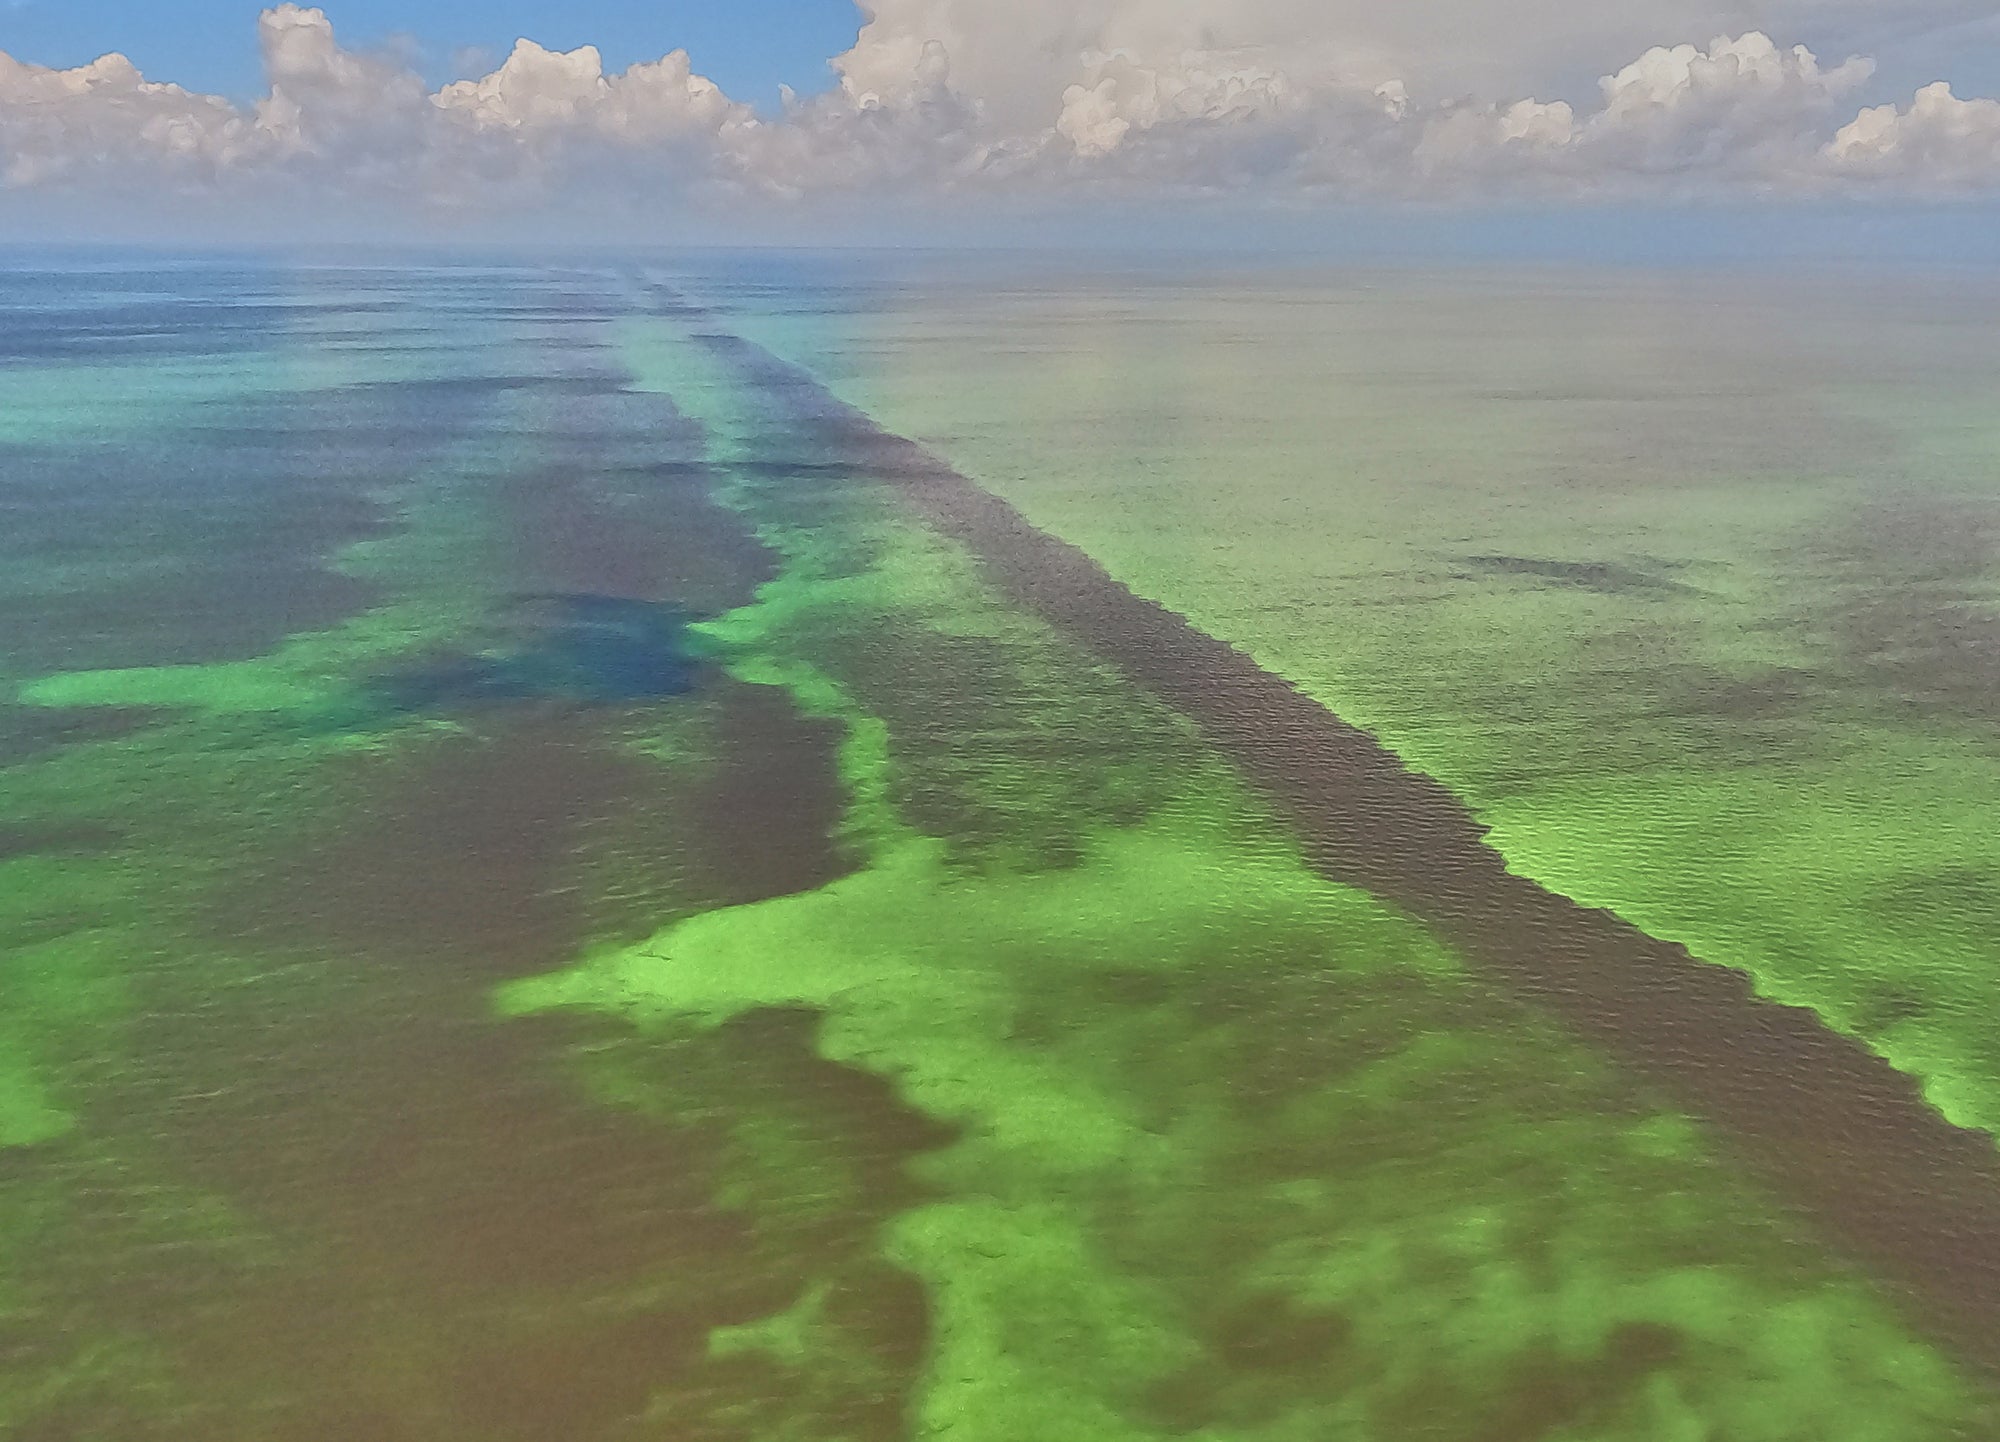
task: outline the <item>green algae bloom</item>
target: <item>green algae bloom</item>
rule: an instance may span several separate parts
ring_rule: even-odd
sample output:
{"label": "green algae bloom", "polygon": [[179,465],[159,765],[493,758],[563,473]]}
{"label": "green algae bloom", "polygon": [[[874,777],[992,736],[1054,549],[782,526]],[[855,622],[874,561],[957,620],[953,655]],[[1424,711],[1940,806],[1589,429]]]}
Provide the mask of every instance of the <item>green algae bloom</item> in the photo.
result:
{"label": "green algae bloom", "polygon": [[[770,1011],[811,1013],[825,1060],[878,1075],[955,1139],[913,1165],[931,1199],[889,1222],[883,1247],[925,1285],[933,1332],[912,1428],[960,1438],[1653,1437],[1885,1437],[1973,1425],[1980,1405],[1852,1279],[1797,1271],[1803,1254],[1751,1190],[1731,1181],[1697,1128],[1650,1103],[1583,1047],[1491,993],[1420,929],[1377,901],[1313,876],[1254,801],[1178,722],[1045,629],[997,604],[966,558],[897,517],[893,499],[864,485],[813,498],[809,530],[792,522],[781,458],[802,463],[780,407],[735,383],[716,351],[664,324],[627,333],[635,373],[704,421],[734,501],[788,558],[783,576],[719,629],[753,649],[743,674],[800,687],[804,703],[846,717],[859,741],[846,751],[860,870],[813,892],[700,915],[502,992],[503,1012],[613,1011],[658,1038]],[[911,684],[940,634],[984,685],[965,738],[994,736],[979,717],[1030,714],[1045,733],[1090,728],[1107,753],[1149,757],[1145,776],[1108,795],[1087,763],[943,744]],[[992,821],[1013,793],[1073,798],[1028,848],[926,833],[906,817],[923,806]],[[826,1338],[808,1287],[795,1311],[717,1348],[768,1347],[801,1368]],[[871,636],[866,664],[828,636]],[[1051,812],[1038,805],[1015,823],[1045,829]]]}
{"label": "green algae bloom", "polygon": [[803,307],[747,291],[731,321],[1096,558],[1118,579],[1245,651],[1463,797],[1515,872],[1754,977],[1762,996],[1811,1010],[1919,1080],[1930,1103],[1956,1124],[2000,1133],[2000,1053],[1987,1019],[2000,1004],[2000,912],[1990,640],[2000,621],[1992,469],[2000,447],[1981,388],[2000,358],[1965,317],[1991,301],[1930,288],[1607,275],[1565,282],[1516,276],[1238,276],[1203,283],[1003,281],[992,289],[912,285],[880,305]]}
{"label": "green algae bloom", "polygon": [[[645,286],[601,273],[300,281],[314,295],[397,296],[428,319],[383,319],[382,355],[305,331],[261,377],[360,446],[327,465],[377,508],[369,533],[330,535],[311,563],[363,588],[343,615],[150,648],[139,607],[5,656],[0,848],[0,1432],[264,1442],[296,1437],[1021,1442],[1607,1439],[1848,1442],[1989,1437],[2000,1423],[1984,1383],[1740,1168],[1726,1138],[1677,1113],[1602,1054],[1485,982],[1411,917],[1311,869],[1293,838],[1191,725],[1069,638],[999,599],[974,556],[923,527],[839,442],[814,396],[757,385],[712,317],[623,314]],[[611,586],[697,610],[702,685],[670,701],[545,696],[406,715],[355,700],[412,657],[469,654],[509,598]],[[718,581],[701,567],[735,529],[755,534],[759,561]],[[190,570],[228,560],[228,529],[169,552]],[[51,570],[0,572],[0,602],[47,594]],[[97,527],[99,589],[125,584],[112,535]],[[594,320],[541,330],[586,292]]]}

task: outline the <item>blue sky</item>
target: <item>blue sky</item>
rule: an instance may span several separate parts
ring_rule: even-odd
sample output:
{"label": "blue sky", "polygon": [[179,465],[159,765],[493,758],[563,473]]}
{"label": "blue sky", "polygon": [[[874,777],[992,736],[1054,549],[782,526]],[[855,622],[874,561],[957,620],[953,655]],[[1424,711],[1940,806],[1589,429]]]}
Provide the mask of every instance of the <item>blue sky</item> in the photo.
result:
{"label": "blue sky", "polygon": [[[768,107],[782,82],[804,93],[824,89],[830,80],[825,61],[853,44],[860,18],[851,0],[707,0],[700,4],[662,0],[456,0],[333,0],[325,6],[344,44],[370,46],[402,38],[419,46],[415,65],[434,81],[457,77],[453,62],[467,46],[481,50],[495,63],[522,34],[559,50],[595,43],[612,71],[683,46],[691,51],[695,67],[736,96]],[[262,90],[255,23],[260,0],[0,0],[0,50],[39,64],[75,66],[113,49],[127,54],[149,77],[240,99]]]}

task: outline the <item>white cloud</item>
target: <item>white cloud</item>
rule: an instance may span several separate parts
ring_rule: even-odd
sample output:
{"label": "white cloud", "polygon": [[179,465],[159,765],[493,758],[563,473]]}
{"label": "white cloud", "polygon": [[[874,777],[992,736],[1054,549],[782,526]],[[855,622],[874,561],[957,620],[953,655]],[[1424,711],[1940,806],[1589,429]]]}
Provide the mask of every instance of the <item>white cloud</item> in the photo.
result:
{"label": "white cloud", "polygon": [[935,40],[949,51],[961,91],[1010,131],[1048,125],[1069,85],[1088,84],[1083,56],[1122,53],[1142,68],[1167,69],[1189,54],[1233,55],[1284,73],[1296,90],[1373,89],[1392,80],[1431,100],[1472,95],[1498,101],[1572,85],[1655,45],[1755,32],[1803,38],[1837,54],[1858,35],[1881,36],[1942,23],[1982,9],[1982,0],[1592,0],[1389,0],[1065,0],[862,0],[866,22],[854,48],[834,62],[850,88],[886,94],[925,42]]}
{"label": "white cloud", "polygon": [[1827,69],[1803,45],[1782,50],[1762,32],[1717,38],[1704,50],[1691,45],[1655,48],[1600,84],[1604,104],[1579,138],[1607,168],[1636,171],[1746,175],[1777,179],[1799,167],[1810,153],[1834,104],[1864,83],[1874,69],[1873,61],[1854,57]]}
{"label": "white cloud", "polygon": [[482,78],[446,85],[432,100],[438,108],[483,127],[524,131],[582,131],[636,143],[695,135],[712,136],[752,121],[750,108],[730,100],[713,82],[693,73],[688,53],[679,50],[657,61],[633,66],[618,76],[605,76],[599,51],[590,45],[559,54],[523,38],[499,68]]}
{"label": "white cloud", "polygon": [[953,86],[952,60],[941,42],[930,41],[909,56],[907,71],[881,73],[881,88],[846,88],[804,101],[791,100],[780,122],[748,126],[725,138],[724,153],[737,190],[786,195],[950,190],[967,183],[1007,184],[1038,148],[990,129],[977,108]]}
{"label": "white cloud", "polygon": [[2000,101],[1984,98],[1960,99],[1946,82],[1937,82],[1919,90],[1907,110],[1888,105],[1864,109],[1854,121],[1837,131],[1824,153],[1836,171],[1869,178],[1912,181],[1925,188],[1944,190],[1976,189],[2000,185]]}
{"label": "white cloud", "polygon": [[1872,61],[1854,57],[1828,69],[1805,47],[1781,49],[1763,33],[1752,32],[1696,46],[1655,47],[1599,82],[1599,108],[1581,116],[1569,103],[1530,100],[1482,107],[1455,106],[1430,118],[1416,156],[1423,169],[1465,185],[1520,187],[1537,183],[1567,193],[1678,194],[1730,186],[1757,189],[1806,189],[1818,184],[1816,153],[1838,103],[1872,74]]}
{"label": "white cloud", "polygon": [[1177,122],[1249,123],[1281,115],[1297,103],[1285,72],[1269,66],[1257,51],[1185,51],[1158,64],[1147,64],[1124,50],[1111,52],[1091,52],[1079,57],[1084,75],[1064,90],[1055,129],[1084,156],[1109,153],[1134,131]]}
{"label": "white cloud", "polygon": [[[269,92],[250,108],[148,81],[119,56],[60,72],[0,57],[0,185],[23,191],[92,187],[141,202],[149,186],[267,196],[280,187],[295,206],[337,207],[355,195],[433,211],[530,207],[581,194],[631,207],[738,203],[747,197],[925,197],[958,190],[1013,195],[1238,193],[1271,197],[1816,193],[1839,187],[2000,188],[2000,101],[1959,99],[1943,84],[1922,89],[1908,108],[1875,107],[1840,125],[1874,67],[1865,58],[1824,65],[1806,46],[1781,46],[1761,30],[1623,52],[1638,57],[1603,76],[1588,106],[1549,93],[1581,38],[1683,23],[1690,6],[1659,0],[1612,0],[1573,24],[1552,0],[1492,5],[1383,6],[1361,0],[1026,0],[1003,8],[968,0],[874,0],[855,48],[834,61],[839,86],[763,119],[697,73],[684,50],[608,75],[595,47],[555,53],[525,39],[490,73],[430,92],[402,61],[343,48],[322,11],[280,4],[258,22]],[[1863,0],[1717,1],[1720,6],[1853,24]],[[1524,89],[1477,94],[1445,85],[1491,73],[1523,79]],[[1919,17],[1930,0],[1874,0],[1873,12]]]}
{"label": "white cloud", "polygon": [[590,45],[565,53],[553,52],[522,38],[499,68],[484,77],[446,85],[434,99],[439,108],[460,112],[478,124],[512,127],[567,123],[595,109],[609,92],[598,49]]}
{"label": "white cloud", "polygon": [[147,82],[124,56],[112,53],[80,68],[57,70],[23,63],[0,53],[0,181],[11,188],[61,183],[84,171],[154,174],[170,179],[191,179],[238,158],[245,148],[246,122],[224,100],[189,93],[177,86]]}
{"label": "white cloud", "polygon": [[415,160],[425,146],[422,122],[427,96],[421,80],[393,63],[342,49],[324,12],[288,4],[263,12],[257,25],[269,92],[254,108],[255,128],[271,142],[265,152],[314,157],[336,171],[349,173]]}
{"label": "white cloud", "polygon": [[1569,154],[1578,141],[1579,130],[1574,109],[1566,101],[1544,102],[1529,99],[1502,106],[1451,105],[1425,117],[1413,157],[1420,172],[1429,175],[1484,176],[1505,183],[1517,183],[1525,175],[1546,175],[1560,167],[1559,157]]}

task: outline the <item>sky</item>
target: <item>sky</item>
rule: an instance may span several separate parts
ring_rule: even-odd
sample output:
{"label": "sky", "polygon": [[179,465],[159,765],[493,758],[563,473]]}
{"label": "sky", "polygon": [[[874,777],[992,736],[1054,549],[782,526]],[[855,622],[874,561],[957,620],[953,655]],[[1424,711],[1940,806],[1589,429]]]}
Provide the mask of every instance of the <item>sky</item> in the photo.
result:
{"label": "sky", "polygon": [[857,227],[911,235],[943,225],[1061,227],[1126,213],[1154,226],[1396,205],[1421,210],[1772,207],[1852,206],[1912,215],[2000,201],[2000,5],[1990,0],[1142,0],[716,0],[711,3],[336,0],[325,10],[287,4],[0,1],[0,231],[416,231],[464,237],[532,228],[587,236],[808,236]]}
{"label": "sky", "polygon": [[[833,84],[828,58],[853,46],[861,19],[851,0],[739,0],[704,4],[673,0],[564,0],[344,0],[329,11],[347,43],[364,48],[409,47],[411,61],[435,84],[492,69],[523,35],[559,51],[594,43],[613,70],[688,48],[701,71],[730,93],[764,106],[775,102],[781,83],[809,93]],[[124,53],[149,77],[242,100],[254,98],[264,88],[253,5],[230,0],[137,0],[0,0],[0,51],[45,65],[74,68],[113,50]]]}

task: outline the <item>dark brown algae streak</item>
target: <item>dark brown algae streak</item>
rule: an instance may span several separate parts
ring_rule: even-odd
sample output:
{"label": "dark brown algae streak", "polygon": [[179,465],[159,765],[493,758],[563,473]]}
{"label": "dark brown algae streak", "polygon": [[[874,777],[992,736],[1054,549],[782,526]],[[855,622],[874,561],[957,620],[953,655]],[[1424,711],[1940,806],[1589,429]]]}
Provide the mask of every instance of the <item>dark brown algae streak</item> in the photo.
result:
{"label": "dark brown algae streak", "polygon": [[992,584],[1011,601],[1068,633],[1191,719],[1293,825],[1315,870],[1400,906],[1517,994],[1606,1048],[1733,1140],[1746,1164],[1876,1274],[1906,1290],[1917,1322],[1990,1371],[2000,1373],[2000,1156],[1990,1135],[1954,1127],[1923,1100],[1913,1080],[1855,1041],[1826,1027],[1815,1013],[1757,998],[1747,977],[1511,873],[1459,798],[1248,656],[1126,588],[1082,549],[1033,527],[1017,511],[911,441],[885,432],[801,370],[740,338],[712,331],[702,338],[758,386],[787,397],[841,461],[894,487],[920,517],[976,554]]}

